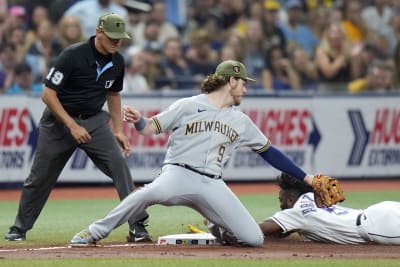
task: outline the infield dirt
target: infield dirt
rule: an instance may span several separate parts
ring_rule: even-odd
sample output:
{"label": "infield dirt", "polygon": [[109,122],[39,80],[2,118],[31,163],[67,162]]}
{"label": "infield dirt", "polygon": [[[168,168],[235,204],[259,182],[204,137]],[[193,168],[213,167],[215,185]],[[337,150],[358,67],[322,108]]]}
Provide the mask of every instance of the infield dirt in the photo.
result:
{"label": "infield dirt", "polygon": [[[244,258],[248,259],[279,258],[292,259],[301,258],[374,258],[400,259],[400,246],[395,246],[370,244],[362,245],[348,245],[322,244],[304,241],[297,237],[284,240],[267,239],[262,248],[242,248],[223,246],[172,245],[159,246],[155,244],[131,244],[101,242],[98,247],[76,248],[71,248],[67,246],[51,247],[26,246],[16,247],[6,246],[0,247],[0,258],[22,258],[26,259],[45,258],[148,258],[173,258],[177,257],[210,258]],[[114,187],[85,188],[55,188],[49,198],[54,199],[62,199],[69,198],[78,199],[83,197],[87,198],[90,192],[93,198],[98,195],[104,198],[117,198]],[[346,181],[341,180],[344,192],[354,191],[400,190],[400,179],[394,180]],[[272,183],[266,183],[244,184],[234,183],[229,185],[236,194],[257,194],[278,192],[278,188]],[[1,190],[0,200],[19,200],[20,190]]]}

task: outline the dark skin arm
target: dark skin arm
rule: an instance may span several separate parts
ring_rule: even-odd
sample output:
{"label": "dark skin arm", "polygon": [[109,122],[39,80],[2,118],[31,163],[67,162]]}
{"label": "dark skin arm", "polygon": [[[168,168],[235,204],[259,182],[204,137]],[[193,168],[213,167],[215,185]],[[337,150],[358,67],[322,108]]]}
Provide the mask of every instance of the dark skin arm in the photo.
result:
{"label": "dark skin arm", "polygon": [[263,222],[259,224],[260,227],[266,239],[271,239],[284,238],[289,236],[293,233],[292,232],[282,233],[282,229],[280,227],[276,222],[271,219],[268,219]]}
{"label": "dark skin arm", "polygon": [[281,234],[282,230],[278,224],[274,221],[272,219],[268,219],[259,224],[259,225],[264,235],[265,236],[276,235]]}

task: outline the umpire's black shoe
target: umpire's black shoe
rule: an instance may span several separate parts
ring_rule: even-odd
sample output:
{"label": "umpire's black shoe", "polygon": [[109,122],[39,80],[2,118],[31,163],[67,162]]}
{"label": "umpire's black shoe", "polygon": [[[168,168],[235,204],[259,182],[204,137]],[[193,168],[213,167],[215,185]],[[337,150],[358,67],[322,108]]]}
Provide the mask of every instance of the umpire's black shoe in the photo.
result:
{"label": "umpire's black shoe", "polygon": [[130,227],[129,234],[128,238],[127,236],[127,241],[131,243],[134,242],[152,242],[152,238],[151,236],[146,229],[146,225],[147,226],[143,221],[139,221]]}
{"label": "umpire's black shoe", "polygon": [[22,241],[26,239],[26,234],[23,232],[22,232],[17,228],[13,226],[14,227],[11,227],[9,231],[5,236],[5,240],[12,241]]}

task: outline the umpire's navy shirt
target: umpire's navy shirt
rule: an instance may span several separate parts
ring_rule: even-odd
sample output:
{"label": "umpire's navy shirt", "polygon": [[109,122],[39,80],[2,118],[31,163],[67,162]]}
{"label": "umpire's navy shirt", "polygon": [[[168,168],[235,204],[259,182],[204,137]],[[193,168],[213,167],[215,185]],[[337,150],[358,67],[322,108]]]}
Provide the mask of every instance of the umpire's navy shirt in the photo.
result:
{"label": "umpire's navy shirt", "polygon": [[64,109],[72,116],[79,114],[84,115],[94,115],[101,111],[104,104],[107,98],[107,90],[118,92],[122,90],[124,71],[124,61],[122,55],[117,52],[111,55],[102,55],[95,49],[94,42],[94,35],[88,41],[70,46],[63,51],[58,57],[54,65],[50,70],[44,81],[45,86],[57,91],[57,95]]}

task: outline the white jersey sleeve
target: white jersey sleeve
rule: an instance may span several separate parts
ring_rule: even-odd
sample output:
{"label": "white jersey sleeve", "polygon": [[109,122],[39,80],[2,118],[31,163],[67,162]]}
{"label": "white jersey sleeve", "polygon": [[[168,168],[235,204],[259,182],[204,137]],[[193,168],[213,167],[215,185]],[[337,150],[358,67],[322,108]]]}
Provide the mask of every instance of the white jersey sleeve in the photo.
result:
{"label": "white jersey sleeve", "polygon": [[358,233],[356,225],[356,218],[362,211],[335,205],[329,208],[317,208],[314,201],[314,193],[306,193],[299,197],[293,208],[280,211],[276,213],[270,218],[278,224],[284,233],[292,232],[293,231],[298,232],[305,237],[311,240],[322,242],[330,242],[344,244],[353,244],[366,242]]}

